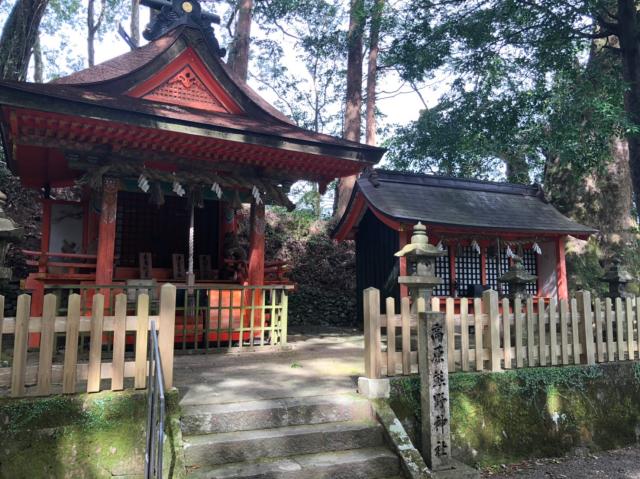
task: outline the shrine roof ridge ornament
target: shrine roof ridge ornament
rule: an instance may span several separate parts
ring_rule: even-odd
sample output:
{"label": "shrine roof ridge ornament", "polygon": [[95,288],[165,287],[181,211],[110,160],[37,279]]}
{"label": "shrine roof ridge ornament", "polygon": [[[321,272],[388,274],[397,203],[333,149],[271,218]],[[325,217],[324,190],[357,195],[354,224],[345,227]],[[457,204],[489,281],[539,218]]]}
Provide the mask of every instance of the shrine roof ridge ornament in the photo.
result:
{"label": "shrine roof ridge ornament", "polygon": [[143,32],[143,37],[150,42],[164,36],[179,26],[185,26],[201,30],[204,36],[214,50],[220,57],[224,57],[226,53],[226,49],[220,47],[219,43],[215,36],[213,29],[212,24],[220,24],[220,16],[203,11],[201,6],[198,0],[140,0],[141,4],[158,11],[157,15],[153,17]]}

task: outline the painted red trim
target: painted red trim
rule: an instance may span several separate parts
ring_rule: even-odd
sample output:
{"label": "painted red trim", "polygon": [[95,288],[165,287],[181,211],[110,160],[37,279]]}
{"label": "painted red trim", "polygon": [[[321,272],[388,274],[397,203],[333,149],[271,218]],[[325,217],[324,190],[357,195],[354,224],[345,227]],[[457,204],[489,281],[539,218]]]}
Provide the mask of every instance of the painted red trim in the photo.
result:
{"label": "painted red trim", "polygon": [[[172,79],[186,68],[190,68],[193,72],[209,91],[224,107],[224,111],[234,114],[240,114],[244,113],[238,104],[233,98],[222,86],[193,49],[189,47],[164,68],[153,76],[142,83],[137,85],[128,91],[127,95],[138,98],[144,98],[165,103],[174,103],[169,100],[154,96],[151,92]],[[212,110],[211,106],[187,99],[180,99],[179,104],[207,110]],[[217,109],[213,111],[221,111]]]}
{"label": "painted red trim", "polygon": [[366,202],[363,196],[360,192],[357,192],[352,205],[346,213],[347,216],[339,228],[334,235],[334,238],[339,241],[346,240],[357,222],[362,218],[366,204]]}
{"label": "painted red trim", "polygon": [[480,262],[481,264],[481,284],[483,285],[487,285],[487,253],[486,246],[482,245],[481,246]]}
{"label": "painted red trim", "polygon": [[111,284],[113,280],[116,227],[117,201],[117,181],[112,179],[104,179],[98,236],[98,242],[96,266],[96,284],[103,285]]}
{"label": "painted red trim", "polygon": [[251,203],[251,225],[249,243],[248,284],[252,286],[263,285],[264,281],[265,247],[265,210],[264,203],[257,204]]}
{"label": "painted red trim", "polygon": [[556,260],[557,260],[556,267],[557,281],[558,299],[563,300],[568,299],[568,289],[566,268],[565,247],[565,237],[559,237],[556,242],[557,253]]}

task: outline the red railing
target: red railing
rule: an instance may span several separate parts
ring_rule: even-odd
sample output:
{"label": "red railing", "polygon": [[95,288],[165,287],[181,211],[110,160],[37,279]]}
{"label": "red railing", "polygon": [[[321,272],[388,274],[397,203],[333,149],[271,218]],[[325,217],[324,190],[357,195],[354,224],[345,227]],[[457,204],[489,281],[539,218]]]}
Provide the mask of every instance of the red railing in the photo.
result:
{"label": "red railing", "polygon": [[37,267],[39,275],[44,279],[62,279],[85,280],[91,280],[95,279],[97,262],[97,256],[88,254],[67,253],[53,252],[46,252],[27,250],[22,250],[22,252],[27,258],[26,263],[28,266]]}

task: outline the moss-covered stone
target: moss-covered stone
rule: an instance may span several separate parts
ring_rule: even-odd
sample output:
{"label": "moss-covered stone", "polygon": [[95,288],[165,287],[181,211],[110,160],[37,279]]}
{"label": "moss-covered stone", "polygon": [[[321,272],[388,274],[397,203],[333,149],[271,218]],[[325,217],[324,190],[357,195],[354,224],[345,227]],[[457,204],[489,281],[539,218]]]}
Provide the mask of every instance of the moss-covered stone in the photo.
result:
{"label": "moss-covered stone", "polygon": [[[8,399],[0,400],[0,433],[3,437],[0,448],[0,478],[24,479],[45,478],[110,478],[115,476],[142,477],[146,436],[146,394],[139,392],[124,392],[118,393],[105,392],[91,395],[55,396],[46,398],[14,400]],[[184,478],[184,466],[182,458],[182,443],[179,424],[178,394],[174,391],[168,395],[165,447],[165,477]]]}
{"label": "moss-covered stone", "polygon": [[[526,458],[559,456],[579,447],[594,449],[609,449],[635,443],[640,432],[640,365],[632,362],[585,366],[523,369],[498,373],[457,373],[450,376],[451,423],[453,445],[458,458],[470,464],[488,465],[515,461]],[[391,405],[419,449],[420,434],[419,377],[404,377],[392,381]]]}

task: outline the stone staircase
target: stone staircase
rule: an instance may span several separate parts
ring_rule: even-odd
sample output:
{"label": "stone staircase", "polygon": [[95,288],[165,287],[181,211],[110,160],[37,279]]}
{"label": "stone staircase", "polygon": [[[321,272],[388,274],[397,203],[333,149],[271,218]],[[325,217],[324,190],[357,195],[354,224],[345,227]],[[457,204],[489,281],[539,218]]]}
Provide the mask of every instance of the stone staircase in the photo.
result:
{"label": "stone staircase", "polygon": [[183,405],[182,429],[188,477],[194,479],[392,479],[402,477],[398,457],[384,444],[383,429],[374,419],[368,401],[355,395],[334,395],[207,405]]}

